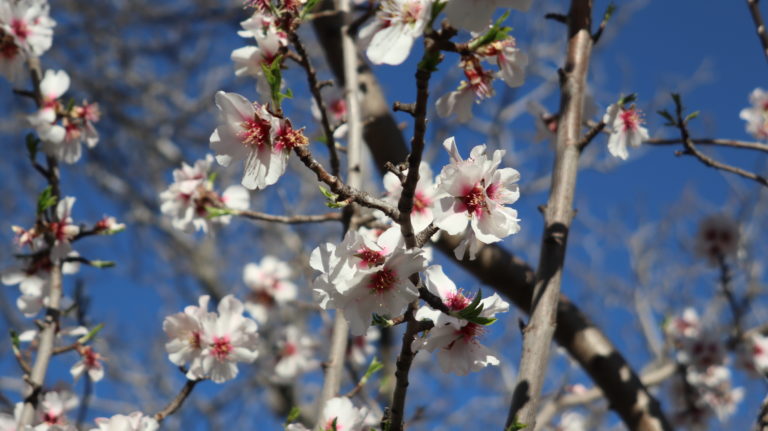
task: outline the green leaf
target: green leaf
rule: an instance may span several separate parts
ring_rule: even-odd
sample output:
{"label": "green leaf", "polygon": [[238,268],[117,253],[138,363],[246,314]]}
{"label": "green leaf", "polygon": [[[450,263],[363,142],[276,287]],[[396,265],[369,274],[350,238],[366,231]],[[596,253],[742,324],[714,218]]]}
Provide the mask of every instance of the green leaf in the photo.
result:
{"label": "green leaf", "polygon": [[604,13],[603,18],[603,22],[607,22],[613,15],[617,9],[617,6],[612,1],[607,7]]}
{"label": "green leaf", "polygon": [[687,115],[685,119],[684,118],[684,123],[688,123],[690,120],[694,119],[699,116],[700,112],[701,111],[696,111]]}
{"label": "green leaf", "polygon": [[293,406],[287,415],[285,423],[286,425],[297,420],[301,414],[300,409],[298,406]]}
{"label": "green leaf", "polygon": [[672,115],[666,110],[660,110],[656,112],[667,120],[667,125],[674,125],[675,121]]}
{"label": "green leaf", "polygon": [[91,260],[87,263],[91,266],[98,268],[108,268],[116,266],[116,262],[112,261],[98,260]]}
{"label": "green leaf", "polygon": [[300,19],[303,21],[307,14],[311,12],[319,2],[321,0],[308,0],[305,4],[300,14]]}
{"label": "green leaf", "polygon": [[57,204],[58,199],[53,194],[51,186],[47,186],[40,195],[38,199],[37,206],[37,214],[41,214],[51,207]]}
{"label": "green leaf", "polygon": [[34,161],[38,150],[40,140],[35,137],[32,133],[26,134],[26,145],[28,152],[29,158]]}
{"label": "green leaf", "polygon": [[206,219],[210,219],[226,215],[230,215],[235,214],[233,210],[228,208],[224,208],[208,206],[206,209]]}
{"label": "green leaf", "polygon": [[13,348],[19,348],[20,342],[18,334],[15,330],[10,330],[9,332],[11,339]]}
{"label": "green leaf", "polygon": [[212,184],[214,183],[218,175],[218,173],[216,172],[211,172],[208,177],[208,181]]}
{"label": "green leaf", "polygon": [[327,198],[335,201],[335,200],[338,196],[334,194],[328,189],[321,185],[318,186],[322,194]]}
{"label": "green leaf", "polygon": [[671,96],[676,105],[677,106],[679,106],[682,110],[682,104],[681,97],[679,93],[671,93]]}
{"label": "green leaf", "polygon": [[393,326],[393,322],[385,316],[380,315],[375,313],[373,313],[372,318],[372,325],[373,325],[385,328]]}
{"label": "green leaf", "polygon": [[73,108],[75,104],[75,102],[74,98],[70,98],[67,103],[65,107],[65,112],[69,113]]}
{"label": "green leaf", "polygon": [[79,344],[85,344],[92,340],[103,328],[105,324],[101,323],[96,326],[90,331],[88,333],[77,340]]}
{"label": "green leaf", "polygon": [[506,10],[500,18],[496,20],[489,30],[484,34],[470,42],[469,47],[470,50],[474,51],[490,43],[508,38],[508,33],[513,29],[510,27],[506,27],[502,26],[503,22],[508,18],[510,11]]}
{"label": "green leaf", "polygon": [[631,93],[631,94],[621,97],[618,102],[619,106],[623,106],[630,103],[634,103],[637,99],[637,94],[635,93]]}
{"label": "green leaf", "polygon": [[515,418],[512,424],[505,429],[505,431],[518,431],[523,429],[527,427],[527,424],[520,423],[517,419],[518,418]]}
{"label": "green leaf", "polygon": [[371,362],[361,381],[365,382],[366,381],[375,373],[382,369],[383,367],[383,363],[382,363],[375,357],[374,357]]}
{"label": "green leaf", "polygon": [[285,97],[280,91],[282,81],[281,68],[283,57],[283,55],[277,55],[269,65],[262,63],[261,66],[267,81],[270,87],[271,97],[276,106],[280,108],[282,99]]}

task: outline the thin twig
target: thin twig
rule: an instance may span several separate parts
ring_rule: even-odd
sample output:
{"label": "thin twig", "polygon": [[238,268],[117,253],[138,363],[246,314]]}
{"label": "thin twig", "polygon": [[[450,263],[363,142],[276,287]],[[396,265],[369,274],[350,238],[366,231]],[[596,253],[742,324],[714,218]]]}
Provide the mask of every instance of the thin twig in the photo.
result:
{"label": "thin twig", "polygon": [[752,172],[741,169],[718,161],[698,150],[690,136],[686,121],[683,117],[683,106],[680,97],[674,98],[676,109],[676,127],[680,130],[681,140],[686,150],[678,153],[678,155],[690,154],[694,156],[707,166],[732,173],[757,182],[764,186],[768,186],[768,181],[765,177]]}
{"label": "thin twig", "polygon": [[333,130],[330,124],[325,104],[320,90],[321,87],[317,79],[316,72],[310,61],[309,56],[296,31],[291,31],[289,37],[296,50],[299,55],[299,62],[306,72],[310,91],[311,92],[321,114],[321,124],[324,132],[326,144],[328,148],[332,175],[339,177],[340,171],[340,164],[336,148],[335,139],[333,135]]}
{"label": "thin twig", "polygon": [[[717,138],[697,138],[692,140],[695,145],[707,145],[727,147],[756,150],[764,152],[768,152],[768,144],[756,142],[727,139]],[[644,144],[651,145],[671,145],[684,143],[679,139],[666,139],[652,138],[643,142]]]}
{"label": "thin twig", "polygon": [[298,215],[288,216],[267,214],[255,211],[245,210],[229,210],[230,214],[250,219],[287,224],[292,224],[313,223],[331,221],[338,221],[342,219],[342,214],[337,212],[313,215]]}
{"label": "thin twig", "polygon": [[169,404],[153,416],[158,422],[162,422],[166,418],[178,410],[191,393],[194,388],[201,380],[187,380],[185,384],[175,398],[169,402]]}
{"label": "thin twig", "polygon": [[755,25],[757,35],[760,40],[763,49],[763,53],[768,61],[768,35],[766,32],[766,28],[759,7],[759,0],[747,0],[747,4],[751,14],[753,21]]}

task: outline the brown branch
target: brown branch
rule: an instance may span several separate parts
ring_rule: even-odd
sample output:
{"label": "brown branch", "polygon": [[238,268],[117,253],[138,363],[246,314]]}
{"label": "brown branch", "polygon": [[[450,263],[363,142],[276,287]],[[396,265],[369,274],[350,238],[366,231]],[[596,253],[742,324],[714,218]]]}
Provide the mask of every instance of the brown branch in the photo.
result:
{"label": "brown branch", "polygon": [[296,31],[291,31],[289,37],[299,56],[299,62],[306,72],[309,88],[317,105],[321,115],[321,122],[327,147],[328,147],[331,171],[334,176],[339,176],[340,170],[340,164],[336,148],[335,139],[333,135],[333,130],[330,124],[325,104],[320,90],[321,88],[317,80],[316,71],[310,62],[309,56]]}
{"label": "brown branch", "polygon": [[759,0],[747,0],[747,4],[755,26],[757,35],[760,40],[763,49],[763,53],[768,61],[768,35],[766,32],[766,28],[759,7]]}
{"label": "brown branch", "polygon": [[584,136],[577,145],[579,151],[583,151],[592,141],[593,139],[605,129],[606,123],[601,120],[601,121],[593,126]]}
{"label": "brown branch", "polygon": [[680,130],[681,140],[684,146],[685,150],[677,154],[680,155],[689,154],[694,156],[707,166],[720,170],[732,173],[757,182],[764,186],[768,186],[768,179],[758,174],[720,162],[698,150],[690,136],[686,119],[683,118],[683,108],[682,103],[679,97],[673,97],[676,107],[676,127]]}
{"label": "brown branch", "polygon": [[757,431],[768,431],[768,396],[766,396],[761,405],[757,420]]}
{"label": "brown branch", "polygon": [[545,226],[531,307],[531,318],[524,330],[523,353],[506,423],[507,427],[514,423],[523,423],[530,429],[536,429],[536,414],[549,359],[550,347],[557,323],[557,308],[569,229],[574,215],[573,202],[579,161],[583,108],[586,89],[586,78],[588,71],[592,46],[591,24],[592,0],[572,0],[568,16],[568,30],[569,40],[565,64],[561,78],[561,100],[555,159],[549,198],[544,212]]}
{"label": "brown branch", "polygon": [[399,211],[386,202],[374,197],[367,193],[356,189],[345,184],[336,176],[330,175],[313,156],[306,146],[295,146],[294,151],[302,162],[311,170],[315,173],[318,180],[330,186],[332,192],[338,195],[340,201],[349,199],[363,206],[380,210],[394,220],[398,220],[400,216]]}
{"label": "brown branch", "polygon": [[[765,144],[757,142],[734,140],[717,138],[699,138],[697,139],[691,139],[695,145],[707,145],[747,149],[768,152],[768,144]],[[679,139],[664,139],[652,138],[644,141],[643,143],[649,145],[671,145],[684,143]]]}
{"label": "brown branch", "polygon": [[175,413],[182,405],[189,396],[194,388],[201,380],[187,380],[184,385],[174,399],[170,401],[168,405],[154,415],[153,416],[156,421],[161,422],[169,416]]}
{"label": "brown branch", "polygon": [[227,211],[233,215],[255,220],[289,224],[313,223],[331,221],[338,221],[342,219],[342,214],[337,212],[313,215],[298,215],[288,216],[267,214],[259,212],[247,210],[233,210],[231,209]]}
{"label": "brown branch", "polygon": [[[558,306],[556,339],[583,368],[603,391],[611,406],[631,431],[655,431],[672,429],[654,396],[646,389],[631,366],[600,329],[562,294]],[[456,261],[453,252],[462,238],[442,235],[436,246],[447,256],[468,271],[482,283],[493,288],[524,312],[529,312],[534,284],[534,274],[532,268],[524,261],[496,245],[485,246],[479,252],[476,260]],[[364,93],[363,104],[364,116],[372,120],[366,124],[364,134],[377,166],[382,170],[386,162],[397,163],[407,157],[407,148],[401,132],[389,109],[389,105],[373,73],[365,63],[361,62],[359,76]],[[324,18],[313,21],[319,41],[338,80],[343,81],[338,34],[338,18]]]}

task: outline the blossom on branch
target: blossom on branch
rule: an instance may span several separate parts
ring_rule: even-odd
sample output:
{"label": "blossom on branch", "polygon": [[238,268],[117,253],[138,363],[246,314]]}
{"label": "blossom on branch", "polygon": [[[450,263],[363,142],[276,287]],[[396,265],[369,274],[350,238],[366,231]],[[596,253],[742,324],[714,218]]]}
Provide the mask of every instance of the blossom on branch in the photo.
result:
{"label": "blossom on branch", "polygon": [[[367,408],[356,408],[348,397],[336,397],[328,400],[323,407],[318,421],[319,425],[318,431],[362,431],[370,429],[366,424],[368,413]],[[304,425],[298,423],[287,425],[286,431],[310,431]]]}
{"label": "blossom on branch", "polygon": [[0,1],[0,74],[5,75],[12,83],[18,83],[23,75],[24,63],[31,56],[39,56],[46,52],[52,45],[53,29],[57,23],[49,17],[49,6],[46,0],[29,0],[9,1]]}
{"label": "blossom on branch", "polygon": [[216,159],[219,164],[226,167],[234,161],[244,160],[245,167],[242,185],[249,189],[262,189],[275,183],[285,171],[289,154],[293,147],[308,144],[308,140],[300,130],[294,130],[289,120],[279,118],[270,113],[265,105],[255,103],[251,104],[246,98],[238,94],[219,91],[215,97],[220,116],[219,125],[210,137],[210,147],[216,154]]}
{"label": "blossom on branch", "polygon": [[173,171],[174,182],[164,191],[160,193],[161,205],[161,212],[172,217],[172,223],[175,228],[184,231],[201,230],[206,233],[210,230],[213,223],[228,224],[231,219],[230,215],[224,214],[214,217],[210,210],[219,208],[244,209],[249,208],[249,194],[247,190],[237,185],[230,186],[220,196],[214,189],[212,179],[209,174],[210,166],[213,160],[212,156],[208,155],[205,159],[199,160],[192,166],[182,162],[182,167]]}
{"label": "blossom on branch", "polygon": [[[472,150],[469,159],[463,160],[459,154],[454,138],[445,139],[443,145],[451,156],[451,163],[443,168],[437,180],[437,203],[434,208],[434,225],[452,235],[457,235],[468,231],[468,236],[458,250],[457,258],[462,258],[469,242],[476,240],[486,244],[494,243],[520,230],[519,220],[515,209],[504,206],[515,202],[519,196],[519,190],[516,183],[519,179],[519,173],[513,168],[498,168],[505,151],[496,149],[489,160],[485,145],[476,146]],[[476,248],[470,246],[470,259],[473,259]]]}
{"label": "blossom on branch", "polygon": [[383,0],[374,20],[360,31],[360,39],[368,42],[366,53],[372,63],[377,64],[399,65],[408,57],[414,41],[421,36],[431,15],[432,0]]}
{"label": "blossom on branch", "polygon": [[153,417],[145,416],[140,412],[134,412],[127,416],[118,414],[109,418],[98,418],[94,420],[99,428],[93,428],[89,431],[155,431],[159,429],[159,424]]}
{"label": "blossom on branch", "polygon": [[405,248],[398,233],[399,227],[395,227],[382,234],[376,244],[355,232],[348,232],[339,247],[328,243],[314,249],[310,258],[310,266],[323,273],[315,279],[313,285],[316,298],[324,309],[343,309],[350,324],[350,332],[356,336],[364,335],[371,324],[372,314],[395,316],[404,312],[408,304],[419,296],[415,285],[409,280],[410,276],[425,269],[427,262],[422,250]]}
{"label": "blossom on branch", "polygon": [[[430,330],[427,336],[413,341],[413,350],[424,349],[431,352],[437,351],[438,363],[443,371],[463,375],[480,370],[490,365],[499,365],[499,360],[495,353],[479,343],[478,338],[485,332],[485,325],[473,322],[433,309],[429,306],[422,306],[415,315],[416,320],[431,320],[434,324],[434,328]],[[444,273],[441,266],[433,265],[426,269],[426,288],[440,299],[447,308],[453,312],[460,312],[470,306],[472,301],[464,295]],[[478,316],[492,322],[496,314],[508,311],[510,305],[495,294],[490,297],[480,300],[479,304],[482,308]]]}
{"label": "blossom on branch", "polygon": [[35,431],[46,431],[53,430],[53,427],[72,427],[66,417],[67,412],[77,407],[79,403],[77,396],[73,393],[68,391],[60,391],[62,392],[51,391],[43,395],[37,410],[37,414],[40,424],[35,427]]}
{"label": "blossom on branch", "polygon": [[258,45],[239,48],[231,52],[231,59],[235,64],[235,75],[240,76],[251,76],[257,79],[257,91],[261,100],[271,100],[271,89],[264,73],[263,67],[269,67],[276,60],[282,48],[288,44],[286,33],[275,26],[271,17],[258,12],[249,19],[241,23],[244,30],[237,33],[243,37],[253,37]]}
{"label": "blossom on branch", "polygon": [[277,360],[274,371],[278,378],[288,380],[293,378],[302,373],[315,369],[319,366],[319,361],[313,358],[314,343],[311,337],[306,334],[301,332],[296,326],[290,325],[284,330],[282,339],[278,342]]}
{"label": "blossom on branch", "polygon": [[272,256],[265,256],[259,264],[252,263],[246,264],[243,270],[243,281],[250,290],[246,298],[245,307],[249,314],[259,323],[266,323],[269,319],[269,313],[277,306],[282,306],[296,299],[298,290],[295,284],[290,281],[292,271],[288,264]]}
{"label": "blossom on branch", "polygon": [[763,140],[768,139],[768,94],[761,88],[755,88],[750,94],[749,101],[752,106],[741,110],[739,116],[747,122],[746,127],[746,131],[752,135],[757,139]]}
{"label": "blossom on branch", "polygon": [[94,382],[100,381],[104,375],[104,369],[101,362],[102,356],[94,351],[92,347],[89,346],[79,347],[78,351],[81,355],[81,359],[73,365],[70,371],[75,381],[79,379],[86,371],[90,379]]}
{"label": "blossom on branch", "polygon": [[627,108],[617,103],[609,106],[604,116],[602,121],[611,128],[611,134],[609,138],[608,147],[610,154],[623,160],[627,159],[629,155],[627,147],[639,147],[643,141],[649,139],[648,130],[641,125],[644,124],[640,111],[636,109],[634,105]]}
{"label": "blossom on branch", "polygon": [[[433,173],[428,163],[422,161],[419,167],[419,179],[416,186],[413,201],[413,208],[411,214],[411,220],[414,231],[418,233],[429,225],[433,220],[433,215],[432,206],[434,201],[435,187],[433,180]],[[400,199],[402,191],[402,185],[398,176],[391,172],[387,172],[383,178],[384,187],[387,193],[384,200],[396,206]],[[401,173],[407,176],[408,169]]]}

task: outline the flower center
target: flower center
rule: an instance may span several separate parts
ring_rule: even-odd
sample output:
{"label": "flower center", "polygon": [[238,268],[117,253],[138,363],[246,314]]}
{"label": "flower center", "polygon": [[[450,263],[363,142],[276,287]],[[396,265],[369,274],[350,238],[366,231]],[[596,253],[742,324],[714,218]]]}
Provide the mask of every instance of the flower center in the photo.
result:
{"label": "flower center", "polygon": [[84,347],[82,354],[85,364],[87,368],[100,368],[100,364],[97,362],[100,358],[99,354],[93,351],[92,347]]}
{"label": "flower center", "polygon": [[268,122],[257,117],[244,120],[240,125],[242,129],[238,136],[244,146],[260,146],[268,141],[271,126]]}
{"label": "flower center", "polygon": [[295,344],[288,342],[284,345],[284,346],[281,352],[281,357],[286,357],[291,356],[297,353],[298,350]]}
{"label": "flower center", "polygon": [[465,207],[467,212],[471,215],[475,215],[479,217],[486,205],[485,198],[485,194],[482,186],[479,182],[463,196],[461,200]]}
{"label": "flower center", "polygon": [[226,360],[233,348],[232,347],[230,340],[228,336],[223,336],[221,337],[213,337],[212,352],[213,356],[217,359],[221,361]]}
{"label": "flower center", "polygon": [[624,131],[636,131],[642,122],[639,113],[633,108],[626,110],[622,110],[619,115],[622,122]]}
{"label": "flower center", "polygon": [[279,131],[276,137],[274,148],[279,151],[290,150],[297,146],[307,145],[309,141],[303,134],[301,130],[293,130],[290,126],[286,126]]}
{"label": "flower center", "polygon": [[461,310],[465,308],[469,305],[470,301],[460,291],[455,293],[449,294],[444,303],[449,309],[453,311],[457,311]]}
{"label": "flower center", "polygon": [[373,250],[367,247],[360,248],[355,256],[362,260],[358,265],[358,266],[371,268],[377,266],[384,264],[385,258],[382,252]]}
{"label": "flower center", "polygon": [[43,414],[43,422],[50,425],[63,424],[61,420],[61,415],[58,413],[54,411],[48,411]]}
{"label": "flower center", "polygon": [[383,293],[393,288],[397,278],[395,271],[389,268],[384,268],[371,275],[369,286],[372,292],[377,293]]}
{"label": "flower center", "polygon": [[26,22],[18,19],[13,19],[11,25],[13,33],[21,40],[25,41],[29,35],[30,32]]}
{"label": "flower center", "polygon": [[484,327],[480,325],[475,323],[470,322],[464,326],[460,329],[456,331],[456,334],[461,336],[466,343],[477,337],[481,335],[484,331]]}
{"label": "flower center", "polygon": [[420,191],[416,191],[413,202],[413,210],[418,213],[423,213],[427,209],[428,209],[431,204],[431,200]]}
{"label": "flower center", "polygon": [[403,23],[408,24],[413,24],[417,23],[422,12],[423,8],[421,2],[417,1],[411,1],[404,5],[402,13],[402,17]]}
{"label": "flower center", "polygon": [[334,117],[337,121],[341,121],[345,117],[347,112],[346,103],[344,99],[337,99],[330,104],[330,110]]}

